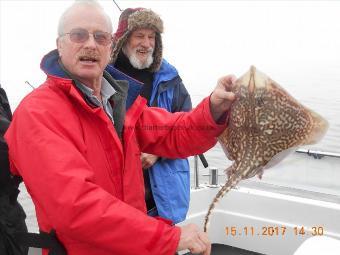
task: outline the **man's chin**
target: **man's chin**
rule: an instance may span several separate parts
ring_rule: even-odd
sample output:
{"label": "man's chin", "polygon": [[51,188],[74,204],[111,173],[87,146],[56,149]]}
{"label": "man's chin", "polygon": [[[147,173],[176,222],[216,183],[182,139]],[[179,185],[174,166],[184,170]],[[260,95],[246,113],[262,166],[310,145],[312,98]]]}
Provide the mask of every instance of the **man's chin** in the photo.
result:
{"label": "man's chin", "polygon": [[84,77],[100,76],[102,73],[100,69],[97,65],[92,65],[94,66],[84,66],[80,67],[77,71],[78,74]]}
{"label": "man's chin", "polygon": [[145,56],[141,57],[138,58],[139,62],[143,65],[147,65],[146,64],[148,61],[148,56],[143,57]]}
{"label": "man's chin", "polygon": [[138,58],[138,62],[132,63],[131,64],[137,69],[145,69],[149,68],[151,64],[149,64],[148,65],[147,60],[143,60],[143,61],[139,59]]}

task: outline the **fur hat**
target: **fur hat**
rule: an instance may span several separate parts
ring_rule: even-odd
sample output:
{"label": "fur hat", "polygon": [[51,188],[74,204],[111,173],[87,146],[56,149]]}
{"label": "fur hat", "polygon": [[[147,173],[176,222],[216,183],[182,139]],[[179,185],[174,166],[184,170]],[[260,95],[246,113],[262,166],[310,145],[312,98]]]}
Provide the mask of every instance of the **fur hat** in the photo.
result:
{"label": "fur hat", "polygon": [[123,11],[120,16],[119,21],[118,27],[113,40],[112,62],[115,62],[119,53],[126,42],[130,34],[134,31],[141,28],[146,28],[153,29],[156,33],[155,43],[155,47],[153,55],[154,59],[152,65],[147,69],[153,72],[158,71],[160,67],[162,60],[162,41],[161,34],[163,31],[163,22],[159,16],[154,12],[150,9],[140,8],[128,8]]}

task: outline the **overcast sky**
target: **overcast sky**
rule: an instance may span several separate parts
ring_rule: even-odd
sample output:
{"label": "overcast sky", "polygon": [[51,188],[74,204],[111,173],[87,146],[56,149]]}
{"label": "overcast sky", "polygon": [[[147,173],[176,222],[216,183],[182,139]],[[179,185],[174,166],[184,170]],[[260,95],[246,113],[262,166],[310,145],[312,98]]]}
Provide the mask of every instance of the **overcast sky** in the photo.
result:
{"label": "overcast sky", "polygon": [[[189,91],[194,98],[209,94],[220,76],[228,73],[243,74],[252,64],[293,90],[299,82],[314,75],[332,78],[340,82],[340,1],[125,1],[117,1],[121,8],[144,6],[150,8],[159,13],[165,24],[165,32],[163,36],[165,58],[177,67]],[[55,47],[58,20],[61,13],[73,1],[54,1],[48,0],[32,1],[0,0],[1,19],[0,36],[0,82],[7,91],[13,107],[31,90],[25,81],[37,86],[45,80],[45,76],[39,67],[41,58]],[[114,30],[117,26],[119,11],[111,0],[101,2],[112,18]]]}

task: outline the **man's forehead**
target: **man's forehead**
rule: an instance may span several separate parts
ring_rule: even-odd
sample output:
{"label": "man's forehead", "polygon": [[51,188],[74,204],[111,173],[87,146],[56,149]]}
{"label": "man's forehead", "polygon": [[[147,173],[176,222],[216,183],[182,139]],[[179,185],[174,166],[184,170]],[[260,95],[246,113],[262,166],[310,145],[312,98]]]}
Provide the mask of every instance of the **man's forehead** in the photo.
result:
{"label": "man's forehead", "polygon": [[92,6],[77,6],[69,11],[69,12],[65,18],[64,26],[65,30],[71,29],[77,27],[100,30],[105,31],[109,31],[110,27],[108,23],[109,22],[104,13],[101,9],[90,7]]}

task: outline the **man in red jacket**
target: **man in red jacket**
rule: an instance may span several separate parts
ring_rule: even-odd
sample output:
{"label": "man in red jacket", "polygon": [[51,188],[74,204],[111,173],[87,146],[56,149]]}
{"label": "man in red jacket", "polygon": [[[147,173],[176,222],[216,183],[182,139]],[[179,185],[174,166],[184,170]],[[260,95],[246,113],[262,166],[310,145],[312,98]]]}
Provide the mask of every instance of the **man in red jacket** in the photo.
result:
{"label": "man in red jacket", "polygon": [[35,205],[39,226],[42,231],[49,232],[54,229],[58,238],[65,247],[69,255],[156,254],[172,255],[177,251],[188,249],[193,253],[210,254],[210,242],[206,234],[193,224],[181,227],[168,225],[163,221],[147,216],[144,198],[144,186],[140,157],[141,151],[170,158],[185,157],[202,153],[216,144],[216,138],[226,127],[226,113],[235,97],[230,91],[235,79],[232,75],[221,78],[212,94],[189,113],[169,113],[163,109],[146,107],[146,99],[138,97],[126,113],[125,104],[127,93],[127,83],[113,79],[104,69],[110,61],[112,38],[112,26],[109,18],[95,1],[77,2],[64,12],[60,20],[57,41],[57,48],[44,57],[41,66],[47,75],[47,80],[23,100],[14,114],[13,120],[6,134],[12,173],[22,176]]}

